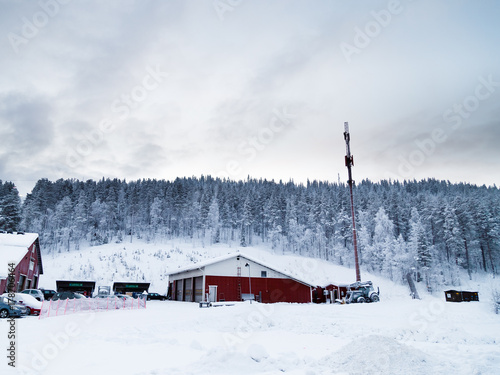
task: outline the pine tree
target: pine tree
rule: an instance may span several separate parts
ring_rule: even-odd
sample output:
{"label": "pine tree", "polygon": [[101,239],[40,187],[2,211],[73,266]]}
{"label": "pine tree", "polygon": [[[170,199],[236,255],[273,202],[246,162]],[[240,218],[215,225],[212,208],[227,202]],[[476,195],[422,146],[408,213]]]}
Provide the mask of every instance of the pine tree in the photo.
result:
{"label": "pine tree", "polygon": [[373,261],[376,261],[374,268],[381,272],[385,269],[385,274],[392,279],[393,275],[393,267],[392,260],[394,256],[394,225],[386,213],[384,208],[380,207],[375,217],[375,224],[373,240],[373,248],[372,253],[374,257]]}
{"label": "pine tree", "polygon": [[220,224],[219,205],[218,200],[216,195],[214,195],[210,204],[207,218],[210,238],[210,243],[212,244],[220,242]]}
{"label": "pine tree", "polygon": [[11,182],[7,182],[3,183],[0,179],[0,230],[9,231],[18,231],[21,220],[21,201],[19,194],[15,185]]}
{"label": "pine tree", "polygon": [[429,273],[432,263],[431,253],[426,235],[426,231],[420,217],[420,215],[416,208],[412,208],[411,212],[410,227],[410,237],[409,246],[414,258],[416,262],[417,276],[417,281],[421,281],[423,279],[426,283],[427,287],[430,288],[430,275]]}

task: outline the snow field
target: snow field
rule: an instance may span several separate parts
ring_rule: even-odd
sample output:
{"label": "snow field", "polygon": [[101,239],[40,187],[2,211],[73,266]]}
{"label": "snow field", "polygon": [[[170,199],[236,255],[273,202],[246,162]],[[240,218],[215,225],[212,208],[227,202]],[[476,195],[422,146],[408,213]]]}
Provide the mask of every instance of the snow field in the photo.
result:
{"label": "snow field", "polygon": [[[498,374],[500,367],[500,318],[492,312],[489,295],[495,281],[485,275],[463,284],[463,289],[480,290],[480,302],[462,303],[445,303],[442,290],[431,295],[419,289],[422,300],[411,300],[407,287],[362,271],[363,280],[372,280],[381,293],[381,303],[356,305],[276,304],[244,303],[201,309],[194,303],[149,301],[145,310],[122,310],[53,317],[40,320],[32,316],[18,320],[18,364],[22,366],[13,371],[4,362],[0,363],[2,373],[31,374],[154,374],[291,374],[295,375],[352,374],[430,374],[479,375]],[[187,265],[238,250],[224,245],[202,248],[180,241],[152,244],[137,241],[133,243],[110,244],[45,257],[41,287],[54,288],[57,279],[79,279],[96,280],[98,285],[111,285],[113,281],[140,281],[144,275],[151,284],[151,291],[165,293],[168,285],[166,274]],[[348,283],[354,280],[354,270],[323,261],[291,255],[275,254],[267,249],[247,247],[240,251],[317,286],[333,282]],[[0,337],[7,336],[7,320],[0,320]]]}
{"label": "snow field", "polygon": [[18,321],[18,357],[25,374],[67,374],[70,368],[72,374],[106,373],[127,374],[318,374],[497,374],[500,367],[500,323],[498,318],[481,303],[447,304],[431,297],[420,301],[411,299],[360,305],[262,304],[237,303],[233,305],[200,309],[195,303],[149,301],[146,310],[134,311],[123,310],[40,319],[29,317]]}

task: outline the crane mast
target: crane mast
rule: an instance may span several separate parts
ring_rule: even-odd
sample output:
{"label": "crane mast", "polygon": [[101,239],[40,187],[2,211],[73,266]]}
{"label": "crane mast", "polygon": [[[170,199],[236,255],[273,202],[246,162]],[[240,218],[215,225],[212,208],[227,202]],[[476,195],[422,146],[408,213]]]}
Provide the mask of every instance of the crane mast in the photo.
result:
{"label": "crane mast", "polygon": [[352,171],[351,169],[354,164],[352,156],[350,150],[350,138],[349,127],[348,122],[344,122],[344,137],[346,144],[346,150],[345,163],[348,170],[348,183],[350,191],[350,196],[351,212],[353,232],[353,240],[355,261],[356,275],[356,281],[361,283],[361,278],[359,264],[357,245],[357,235],[355,223],[355,217],[353,197],[353,186],[354,182],[352,178]]}

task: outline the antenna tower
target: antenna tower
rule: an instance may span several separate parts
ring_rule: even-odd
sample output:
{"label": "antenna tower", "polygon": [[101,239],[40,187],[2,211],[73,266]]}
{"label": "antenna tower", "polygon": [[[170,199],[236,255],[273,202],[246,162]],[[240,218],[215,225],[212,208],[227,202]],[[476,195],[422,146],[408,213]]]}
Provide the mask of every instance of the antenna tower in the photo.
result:
{"label": "antenna tower", "polygon": [[346,144],[346,150],[345,163],[348,170],[348,183],[350,191],[351,214],[352,218],[353,236],[353,240],[355,260],[356,276],[356,281],[360,283],[361,279],[359,264],[357,245],[357,235],[355,223],[355,218],[353,198],[353,186],[354,182],[352,178],[352,173],[351,169],[354,164],[352,156],[350,150],[350,138],[349,127],[348,122],[344,122],[344,137]]}

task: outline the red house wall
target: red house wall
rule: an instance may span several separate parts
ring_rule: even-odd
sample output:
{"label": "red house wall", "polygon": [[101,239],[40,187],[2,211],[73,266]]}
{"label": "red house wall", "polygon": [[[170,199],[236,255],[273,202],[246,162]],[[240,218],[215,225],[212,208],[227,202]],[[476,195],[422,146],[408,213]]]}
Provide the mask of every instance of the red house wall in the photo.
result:
{"label": "red house wall", "polygon": [[[308,286],[291,279],[281,278],[251,278],[251,292],[258,298],[260,292],[262,296],[261,302],[266,303],[286,302],[295,303],[311,303],[311,288]],[[209,293],[209,285],[217,285],[217,300],[234,301],[238,301],[238,279],[240,280],[241,290],[242,294],[250,294],[249,281],[248,277],[209,276],[206,276],[205,289],[205,293]]]}
{"label": "red house wall", "polygon": [[316,303],[325,303],[327,299],[325,295],[324,294],[324,290],[326,290],[330,292],[332,291],[334,292],[333,297],[335,299],[341,299],[347,295],[347,287],[345,286],[338,286],[331,284],[325,287],[319,287],[319,286],[313,289],[313,302]]}
{"label": "red house wall", "polygon": [[[26,276],[26,281],[24,285],[21,289],[26,289],[28,286],[28,280],[31,280],[29,288],[34,289],[38,287],[38,285],[34,285],[34,277],[38,269],[38,258],[35,247],[35,244],[32,244],[29,248],[26,255],[21,261],[16,268],[16,273],[17,283],[19,282],[19,278],[21,274]],[[30,262],[32,259],[34,264],[32,269],[30,271]],[[38,279],[39,275],[38,275],[36,283],[38,284]]]}
{"label": "red house wall", "polygon": [[[33,243],[27,250],[26,254],[16,267],[14,272],[15,276],[15,291],[18,291],[20,277],[22,275],[26,276],[25,282],[23,286],[22,285],[19,291],[21,291],[28,288],[28,280],[31,280],[29,288],[34,289],[38,288],[38,284],[40,275],[37,274],[38,266],[38,256],[35,243]],[[0,286],[0,292],[4,293],[7,289],[8,278],[1,281]],[[30,260],[33,260],[34,264],[32,270],[30,270]],[[37,279],[38,280],[34,281],[34,276],[36,275]]]}
{"label": "red house wall", "polygon": [[2,294],[7,290],[6,286],[7,282],[7,279],[4,279],[0,280],[0,294]]}

